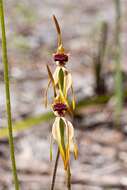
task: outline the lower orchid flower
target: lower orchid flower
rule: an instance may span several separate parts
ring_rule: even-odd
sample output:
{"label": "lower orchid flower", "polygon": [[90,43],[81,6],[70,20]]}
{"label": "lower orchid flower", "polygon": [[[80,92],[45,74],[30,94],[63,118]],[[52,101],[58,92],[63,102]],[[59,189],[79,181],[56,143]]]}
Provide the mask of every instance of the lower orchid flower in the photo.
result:
{"label": "lower orchid flower", "polygon": [[[58,145],[59,150],[63,161],[65,170],[67,170],[70,158],[70,152],[72,151],[74,154],[75,159],[77,159],[78,151],[78,149],[76,143],[74,141],[74,128],[71,122],[66,119],[65,120],[64,114],[67,110],[67,106],[65,104],[61,103],[57,103],[53,105],[53,109],[56,116],[57,113],[57,117],[56,117],[52,127],[52,135],[54,139]],[[52,150],[51,151],[52,153]]]}

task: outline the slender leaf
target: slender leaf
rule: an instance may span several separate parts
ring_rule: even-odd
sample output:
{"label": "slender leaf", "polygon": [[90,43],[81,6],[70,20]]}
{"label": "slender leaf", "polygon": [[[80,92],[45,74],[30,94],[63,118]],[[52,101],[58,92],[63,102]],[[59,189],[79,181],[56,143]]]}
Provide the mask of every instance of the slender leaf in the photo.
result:
{"label": "slender leaf", "polygon": [[53,86],[54,92],[54,97],[56,97],[57,96],[55,82],[53,76],[50,69],[48,65],[47,64],[47,69],[49,77],[51,80]]}

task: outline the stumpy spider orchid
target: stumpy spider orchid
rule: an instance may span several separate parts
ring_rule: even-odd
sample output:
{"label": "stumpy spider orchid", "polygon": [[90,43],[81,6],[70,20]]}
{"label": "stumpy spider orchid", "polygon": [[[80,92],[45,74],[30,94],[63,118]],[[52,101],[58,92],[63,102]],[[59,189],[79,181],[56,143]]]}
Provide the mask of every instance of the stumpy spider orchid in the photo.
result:
{"label": "stumpy spider orchid", "polygon": [[[66,54],[63,45],[62,41],[61,32],[58,22],[55,16],[53,16],[53,18],[56,28],[58,36],[58,45],[56,53],[52,55],[56,64],[56,68],[54,73],[52,75],[52,73],[48,65],[47,64],[47,69],[49,77],[49,80],[45,95],[45,103],[47,107],[47,95],[50,85],[52,85],[54,93],[53,100],[51,104],[51,107],[53,112],[56,117],[52,127],[52,131],[50,147],[50,159],[52,159],[52,139],[54,139],[58,146],[58,150],[60,154],[63,161],[64,167],[65,170],[70,171],[70,154],[71,150],[74,154],[74,158],[76,159],[78,154],[78,149],[74,139],[74,129],[72,123],[66,119],[66,115],[68,112],[68,114],[72,113],[75,107],[75,100],[72,83],[72,78],[71,74],[66,67],[66,64],[68,60],[68,54]],[[68,98],[68,93],[69,89],[72,93],[72,105],[71,107]]]}

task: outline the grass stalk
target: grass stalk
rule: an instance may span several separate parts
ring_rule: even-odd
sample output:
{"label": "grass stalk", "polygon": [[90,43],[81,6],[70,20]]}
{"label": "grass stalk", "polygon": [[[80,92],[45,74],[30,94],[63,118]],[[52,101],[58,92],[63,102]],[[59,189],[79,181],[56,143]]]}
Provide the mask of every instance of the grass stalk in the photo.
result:
{"label": "grass stalk", "polygon": [[13,138],[12,127],[11,110],[10,93],[9,81],[8,70],[8,61],[7,54],[6,37],[5,24],[4,19],[4,15],[3,0],[0,0],[0,18],[2,34],[2,59],[4,67],[4,80],[5,84],[6,98],[6,106],[8,122],[8,127],[9,141],[10,149],[10,153],[12,164],[12,170],[14,181],[15,186],[15,190],[19,190],[19,186],[17,174],[16,165],[14,150],[14,145]]}

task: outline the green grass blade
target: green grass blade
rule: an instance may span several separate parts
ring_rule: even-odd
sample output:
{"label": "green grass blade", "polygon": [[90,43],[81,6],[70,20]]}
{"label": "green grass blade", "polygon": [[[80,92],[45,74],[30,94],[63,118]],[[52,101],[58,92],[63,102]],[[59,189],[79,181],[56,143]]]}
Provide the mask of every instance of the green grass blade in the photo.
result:
{"label": "green grass blade", "polygon": [[[50,112],[37,116],[28,118],[24,120],[20,121],[17,122],[13,124],[13,131],[17,133],[22,131],[31,127],[36,126],[44,122],[51,120],[53,118],[53,114]],[[8,136],[8,128],[4,128],[0,129],[0,138],[4,138]]]}
{"label": "green grass blade", "polygon": [[9,143],[10,147],[10,154],[12,165],[12,170],[15,187],[15,190],[19,190],[19,185],[17,173],[15,157],[14,148],[13,136],[12,127],[11,110],[10,93],[9,81],[8,70],[8,59],[7,54],[6,37],[5,25],[4,18],[4,13],[3,2],[4,1],[0,0],[0,18],[2,34],[2,60],[4,67],[4,80],[5,84],[6,98],[6,108],[7,112],[8,126]]}

